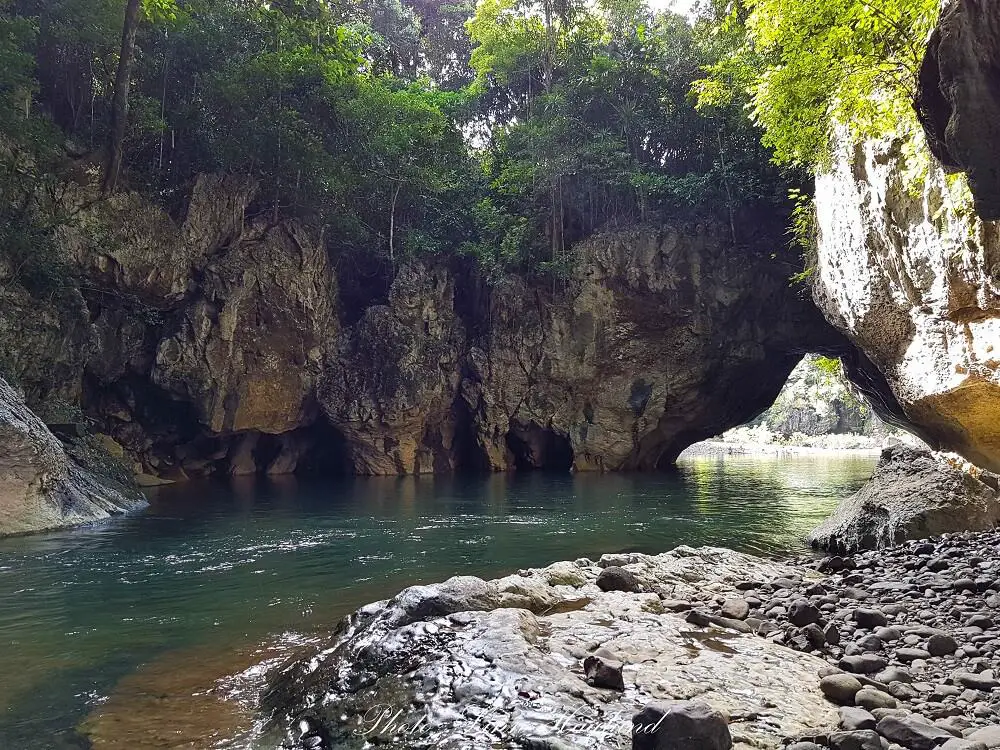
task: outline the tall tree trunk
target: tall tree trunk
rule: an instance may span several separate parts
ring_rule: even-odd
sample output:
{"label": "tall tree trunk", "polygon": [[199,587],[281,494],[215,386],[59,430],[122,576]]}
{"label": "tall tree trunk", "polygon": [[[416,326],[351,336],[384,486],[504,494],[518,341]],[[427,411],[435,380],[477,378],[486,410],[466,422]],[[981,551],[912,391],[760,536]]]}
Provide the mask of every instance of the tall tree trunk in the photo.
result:
{"label": "tall tree trunk", "polygon": [[397,201],[403,179],[399,178],[396,183],[392,198],[390,210],[389,250],[391,267],[395,271],[395,254],[394,250],[395,230],[395,217]]}
{"label": "tall tree trunk", "polygon": [[129,93],[135,49],[135,39],[140,17],[141,0],[128,0],[125,13],[120,54],[113,91],[110,130],[106,163],[102,189],[105,194],[110,194],[116,189],[123,160],[123,145],[127,126]]}

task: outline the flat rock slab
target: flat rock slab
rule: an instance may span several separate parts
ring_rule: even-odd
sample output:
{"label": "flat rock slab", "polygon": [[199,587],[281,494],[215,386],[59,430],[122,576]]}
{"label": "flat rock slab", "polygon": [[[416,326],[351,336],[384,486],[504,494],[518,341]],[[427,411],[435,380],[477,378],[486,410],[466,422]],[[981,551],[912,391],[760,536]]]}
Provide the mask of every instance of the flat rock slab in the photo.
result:
{"label": "flat rock slab", "polygon": [[[378,741],[389,747],[498,748],[551,745],[554,740],[579,748],[631,748],[632,717],[652,701],[699,700],[728,715],[735,748],[779,748],[784,737],[806,735],[837,723],[836,708],[822,697],[817,674],[824,662],[761,637],[719,628],[697,629],[661,607],[661,596],[681,600],[708,589],[732,597],[738,581],[804,574],[798,570],[727,550],[680,548],[664,555],[605,556],[599,564],[578,561],[581,586],[551,585],[549,580],[565,580],[565,567],[527,571],[488,583],[468,577],[405,591],[394,599],[358,611],[339,644],[278,678],[271,694],[272,731],[296,743],[306,720],[313,736],[329,736],[336,747],[361,747],[363,740]],[[586,681],[582,662],[591,655],[623,663],[624,691],[595,688]],[[595,582],[603,567],[623,566],[634,575],[643,593],[601,590]]]}

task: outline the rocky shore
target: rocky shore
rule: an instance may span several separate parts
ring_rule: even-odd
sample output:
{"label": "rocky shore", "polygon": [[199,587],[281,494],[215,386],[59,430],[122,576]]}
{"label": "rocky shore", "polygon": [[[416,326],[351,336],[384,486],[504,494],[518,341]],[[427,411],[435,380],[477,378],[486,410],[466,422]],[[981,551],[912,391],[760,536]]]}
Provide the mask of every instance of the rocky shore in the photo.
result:
{"label": "rocky shore", "polygon": [[623,554],[559,563],[490,581],[462,575],[436,585],[410,587],[392,599],[367,606],[345,619],[330,641],[308,657],[272,675],[263,701],[260,737],[263,745],[302,748],[472,748],[656,748],[679,750],[774,748],[854,750],[977,750],[1000,747],[1000,680],[995,670],[1000,640],[1000,532],[952,534],[874,552],[782,563],[715,548],[678,548],[662,555]]}

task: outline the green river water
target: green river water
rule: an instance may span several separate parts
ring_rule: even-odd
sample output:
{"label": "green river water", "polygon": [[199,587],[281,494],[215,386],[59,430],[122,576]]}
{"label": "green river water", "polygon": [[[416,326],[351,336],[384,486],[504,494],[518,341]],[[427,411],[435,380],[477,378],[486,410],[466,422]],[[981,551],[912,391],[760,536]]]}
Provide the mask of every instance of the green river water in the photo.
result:
{"label": "green river water", "polygon": [[[0,541],[0,750],[66,750],[91,746],[77,728],[88,715],[104,714],[95,748],[212,747],[224,738],[223,717],[184,703],[226,671],[244,668],[255,645],[283,632],[321,632],[354,608],[411,584],[441,580],[459,572],[493,577],[530,566],[624,550],[660,552],[681,544],[726,546],[762,554],[802,553],[804,535],[871,475],[874,456],[842,456],[781,458],[705,458],[684,460],[676,473],[657,475],[524,475],[477,477],[358,479],[316,482],[255,480],[182,485],[158,490],[148,511],[99,526]],[[200,744],[187,744],[189,735],[207,738]],[[207,737],[214,722],[218,737]]]}

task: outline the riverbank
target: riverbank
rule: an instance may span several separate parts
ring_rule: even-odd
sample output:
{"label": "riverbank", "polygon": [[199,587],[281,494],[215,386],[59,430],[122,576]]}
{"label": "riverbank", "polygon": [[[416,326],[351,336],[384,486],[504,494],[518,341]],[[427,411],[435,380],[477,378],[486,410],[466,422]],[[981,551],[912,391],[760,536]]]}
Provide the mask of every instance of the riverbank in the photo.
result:
{"label": "riverbank", "polygon": [[881,444],[874,443],[833,447],[825,446],[795,445],[776,443],[728,442],[719,440],[709,440],[694,444],[680,454],[678,461],[695,458],[707,458],[725,456],[745,457],[749,458],[788,457],[802,456],[807,457],[838,456],[878,456],[883,448]]}
{"label": "riverbank", "polygon": [[298,748],[354,748],[375,740],[383,747],[626,748],[632,745],[633,717],[651,704],[682,700],[667,716],[701,725],[718,739],[718,716],[726,717],[728,739],[703,747],[776,748],[792,740],[796,750],[902,747],[992,748],[1000,746],[1000,684],[993,670],[1000,642],[996,621],[1000,607],[1000,533],[954,534],[933,542],[911,542],[891,550],[846,557],[779,562],[716,548],[678,548],[662,555],[623,554],[558,563],[490,581],[467,576],[405,590],[392,599],[360,609],[344,621],[333,638],[306,659],[273,675],[264,703],[266,723],[259,738],[264,748],[287,742]]}

